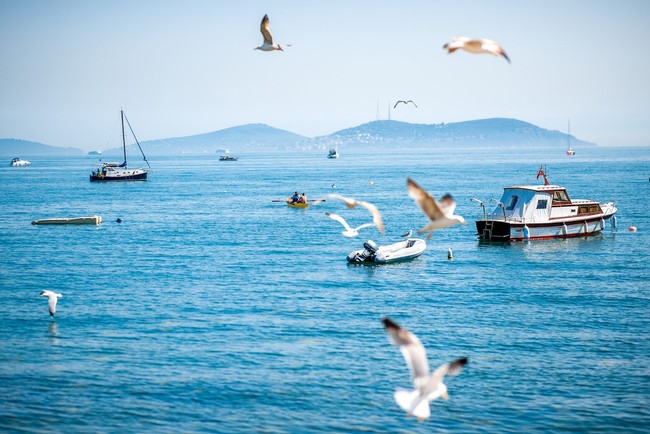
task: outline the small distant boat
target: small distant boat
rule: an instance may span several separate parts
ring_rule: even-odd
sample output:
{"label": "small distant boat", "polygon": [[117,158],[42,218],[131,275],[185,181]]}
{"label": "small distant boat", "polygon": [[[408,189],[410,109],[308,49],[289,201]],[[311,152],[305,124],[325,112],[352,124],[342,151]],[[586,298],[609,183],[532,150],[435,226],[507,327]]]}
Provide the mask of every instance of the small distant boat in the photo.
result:
{"label": "small distant boat", "polygon": [[[121,109],[121,119],[123,144],[124,162],[120,164],[115,162],[104,162],[97,170],[92,172],[90,176],[90,181],[132,181],[141,180],[143,181],[147,179],[148,169],[128,169],[127,162],[124,124],[125,116],[124,112]],[[143,156],[144,160],[150,168],[150,166],[138,141],[134,134],[127,117],[127,123],[132,134]]]}
{"label": "small distant boat", "polygon": [[93,150],[95,151],[89,151],[88,154],[90,156],[95,156],[102,155],[102,152],[98,150]]}
{"label": "small distant boat", "polygon": [[18,158],[13,158],[10,163],[10,166],[15,167],[27,166],[31,164],[31,162],[27,160],[25,160]]}
{"label": "small distant boat", "polygon": [[566,151],[566,155],[570,156],[575,155],[575,151],[573,149],[571,145],[570,126],[570,119],[568,122],[568,135],[567,133],[568,141],[568,147]]}
{"label": "small distant boat", "polygon": [[35,220],[30,223],[33,225],[98,225],[102,223],[102,219],[101,216],[96,215],[94,216],[85,217],[65,218],[49,218],[45,219]]}
{"label": "small distant boat", "polygon": [[392,244],[383,246],[379,246],[371,240],[366,241],[363,245],[365,249],[356,250],[349,253],[346,260],[350,263],[374,263],[381,264],[409,260],[419,257],[423,253],[426,248],[426,243],[423,239],[413,238],[412,238]]}
{"label": "small distant boat", "polygon": [[238,159],[238,157],[231,154],[230,153],[228,150],[225,150],[224,154],[223,154],[219,157],[219,161],[237,161]]}
{"label": "small distant boat", "polygon": [[[606,220],[611,219],[618,210],[613,202],[601,203],[591,200],[571,200],[563,187],[549,184],[545,172],[540,168],[537,177],[544,176],[544,185],[514,186],[505,188],[500,201],[493,200],[498,206],[488,215],[485,210],[485,203],[472,198],[483,207],[484,219],[475,221],[479,238],[487,240],[520,241],[532,239],[543,239],[584,237],[597,234],[604,229]],[[611,223],[616,226],[615,216]]]}
{"label": "small distant boat", "polygon": [[328,154],[326,158],[335,159],[339,158],[340,155],[337,149],[338,148],[333,148],[331,149],[330,149]]}

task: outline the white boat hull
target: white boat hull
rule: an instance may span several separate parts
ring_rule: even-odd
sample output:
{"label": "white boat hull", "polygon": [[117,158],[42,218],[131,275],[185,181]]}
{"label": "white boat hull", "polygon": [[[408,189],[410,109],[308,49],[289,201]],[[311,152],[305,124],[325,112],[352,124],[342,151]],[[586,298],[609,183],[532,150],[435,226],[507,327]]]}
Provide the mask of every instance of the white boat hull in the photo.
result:
{"label": "white boat hull", "polygon": [[349,253],[347,257],[348,262],[353,263],[374,263],[381,264],[409,260],[419,257],[423,253],[426,248],[426,244],[424,240],[415,238],[411,238],[394,244],[378,247],[375,252],[371,252],[366,249],[355,250]]}
{"label": "white boat hull", "polygon": [[551,220],[541,223],[530,223],[499,220],[481,220],[476,222],[479,237],[483,239],[496,240],[522,241],[536,239],[570,238],[592,236],[601,232],[606,226],[606,221],[613,217],[617,210],[614,206],[603,205],[604,212],[597,215]]}

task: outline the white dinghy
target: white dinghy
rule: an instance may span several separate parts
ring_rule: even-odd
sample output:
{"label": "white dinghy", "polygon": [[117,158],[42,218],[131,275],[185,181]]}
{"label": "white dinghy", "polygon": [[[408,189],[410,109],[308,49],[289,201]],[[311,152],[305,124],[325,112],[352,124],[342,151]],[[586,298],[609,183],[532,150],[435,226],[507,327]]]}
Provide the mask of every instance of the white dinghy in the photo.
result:
{"label": "white dinghy", "polygon": [[371,240],[366,241],[363,245],[365,249],[356,250],[349,253],[346,260],[350,263],[374,263],[381,264],[409,260],[419,257],[423,253],[426,248],[426,243],[423,239],[413,238],[412,238],[392,244],[383,246],[379,246]]}

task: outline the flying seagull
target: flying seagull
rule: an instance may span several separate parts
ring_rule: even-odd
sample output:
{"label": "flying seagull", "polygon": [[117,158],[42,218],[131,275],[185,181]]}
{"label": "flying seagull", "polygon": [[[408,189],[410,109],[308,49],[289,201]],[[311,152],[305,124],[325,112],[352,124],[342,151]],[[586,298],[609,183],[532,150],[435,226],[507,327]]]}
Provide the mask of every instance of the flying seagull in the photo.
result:
{"label": "flying seagull", "polygon": [[48,297],[48,301],[49,311],[51,317],[55,317],[54,316],[56,312],[56,307],[58,299],[62,297],[62,294],[53,292],[54,291],[46,290],[42,290],[40,294],[40,296],[44,297]]}
{"label": "flying seagull", "polygon": [[376,223],[366,223],[354,228],[351,227],[344,218],[337,214],[332,213],[328,212],[324,212],[328,217],[342,224],[346,230],[342,232],[343,235],[349,238],[355,237],[359,235],[359,230],[367,227],[376,226]]}
{"label": "flying seagull", "polygon": [[411,100],[406,101],[402,100],[399,100],[395,103],[394,108],[396,108],[399,103],[403,103],[405,104],[412,103],[417,109],[417,105]]}
{"label": "flying seagull", "polygon": [[452,53],[458,49],[462,49],[468,52],[476,54],[483,53],[488,53],[497,56],[503,56],[510,64],[511,61],[501,46],[495,41],[487,39],[473,39],[466,37],[454,37],[451,43],[444,44],[443,48],[448,50],[448,53]]}
{"label": "flying seagull", "polygon": [[468,361],[468,358],[460,358],[452,362],[441,365],[430,374],[425,348],[414,334],[403,328],[385,316],[382,321],[387,332],[390,342],[399,347],[410,371],[414,390],[397,389],[394,394],[394,398],[398,405],[410,415],[416,416],[420,422],[430,416],[430,402],[440,397],[446,400],[448,399],[448,388],[443,382],[445,375],[453,376],[459,374]]}
{"label": "flying seagull", "polygon": [[346,205],[348,209],[353,209],[358,205],[363,207],[370,211],[373,217],[373,222],[378,228],[382,235],[386,234],[385,233],[384,227],[381,215],[376,206],[370,203],[350,198],[337,194],[329,194],[324,197],[317,199],[311,203],[315,205],[328,199],[333,199],[343,201]]}
{"label": "flying seagull", "polygon": [[264,51],[274,51],[276,50],[283,51],[283,48],[278,44],[274,44],[272,36],[270,32],[270,27],[268,15],[265,15],[262,20],[260,26],[260,30],[263,36],[263,43],[261,46],[254,48]]}
{"label": "flying seagull", "polygon": [[409,196],[412,197],[431,222],[426,226],[420,229],[417,233],[421,234],[425,232],[429,232],[427,239],[430,239],[434,230],[440,229],[458,224],[466,224],[465,219],[461,216],[452,214],[456,207],[456,203],[452,196],[447,194],[441,198],[440,203],[423,189],[408,177],[407,185]]}

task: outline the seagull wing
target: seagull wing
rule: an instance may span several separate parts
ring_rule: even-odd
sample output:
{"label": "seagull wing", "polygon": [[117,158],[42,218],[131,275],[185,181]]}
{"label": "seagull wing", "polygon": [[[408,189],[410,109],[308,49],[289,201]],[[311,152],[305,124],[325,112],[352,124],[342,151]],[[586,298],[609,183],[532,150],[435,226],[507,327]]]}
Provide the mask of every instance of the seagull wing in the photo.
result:
{"label": "seagull wing", "polygon": [[365,223],[355,228],[354,230],[357,231],[361,230],[361,229],[369,227],[376,226],[376,224],[374,223]]}
{"label": "seagull wing", "polygon": [[264,42],[264,43],[269,45],[273,45],[272,34],[271,36],[270,29],[270,25],[268,15],[265,15],[261,21],[260,30],[263,36]]}
{"label": "seagull wing", "polygon": [[456,208],[456,202],[450,194],[445,194],[441,199],[439,203],[439,207],[445,216],[450,217],[452,216]]}
{"label": "seagull wing", "polygon": [[486,51],[492,54],[497,55],[503,56],[510,64],[511,62],[509,58],[499,43],[493,40],[485,39],[481,39],[481,48]]}
{"label": "seagull wing", "polygon": [[468,358],[460,358],[450,363],[446,363],[440,366],[433,372],[430,385],[432,390],[436,390],[442,381],[445,375],[454,376],[460,374],[463,368],[468,362]]}
{"label": "seagull wing", "polygon": [[454,37],[451,42],[444,45],[443,48],[447,49],[451,52],[452,52],[460,48],[463,48],[466,42],[470,41],[470,38],[466,37]]}
{"label": "seagull wing", "polygon": [[438,202],[416,183],[408,177],[407,181],[407,185],[409,196],[413,198],[417,204],[431,221],[435,221],[444,217],[445,215]]}
{"label": "seagull wing", "polygon": [[357,203],[365,208],[370,211],[373,217],[373,222],[378,228],[382,235],[384,235],[385,231],[382,218],[380,213],[376,206],[370,203],[362,201],[357,201]]}
{"label": "seagull wing", "polygon": [[346,197],[338,194],[329,194],[324,197],[327,198],[343,201],[349,209],[356,207],[357,203],[356,199]]}
{"label": "seagull wing", "polygon": [[425,349],[419,340],[414,334],[403,328],[393,321],[388,318],[383,318],[384,326],[388,334],[389,340],[395,345],[399,347],[410,371],[414,386],[419,389],[426,386],[426,383],[429,377],[429,367]]}
{"label": "seagull wing", "polygon": [[401,100],[400,100],[396,102],[394,106],[395,109],[399,103],[405,103],[405,104],[408,102]]}
{"label": "seagull wing", "polygon": [[414,101],[410,100],[409,100],[405,103],[409,104],[407,103],[412,103],[417,109],[417,106]]}
{"label": "seagull wing", "polygon": [[349,231],[353,229],[351,227],[344,218],[337,214],[326,212],[324,213],[330,218],[336,221],[337,221],[343,225],[345,229]]}

